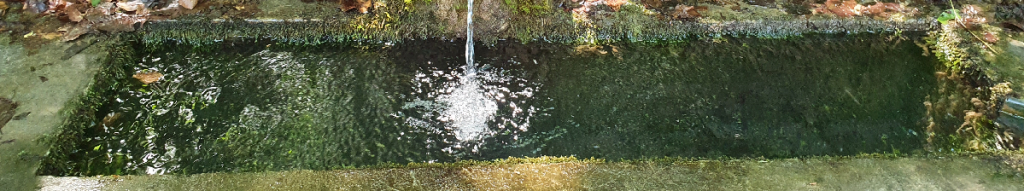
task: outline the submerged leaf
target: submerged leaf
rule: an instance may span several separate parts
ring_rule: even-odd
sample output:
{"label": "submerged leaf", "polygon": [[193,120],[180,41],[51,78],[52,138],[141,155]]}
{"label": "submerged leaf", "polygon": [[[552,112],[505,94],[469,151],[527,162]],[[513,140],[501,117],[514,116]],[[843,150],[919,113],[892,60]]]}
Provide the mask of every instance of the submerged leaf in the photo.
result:
{"label": "submerged leaf", "polygon": [[6,123],[14,117],[15,111],[19,104],[11,100],[6,98],[0,97],[0,134],[2,134],[2,129],[6,124]]}
{"label": "submerged leaf", "polygon": [[119,113],[111,113],[105,116],[102,120],[102,124],[107,127],[114,127],[115,122],[122,116],[122,114],[118,112]]}
{"label": "submerged leaf", "polygon": [[158,81],[163,77],[163,74],[153,71],[149,71],[151,72],[141,72],[137,73],[131,77],[138,79],[142,82],[142,83],[147,85]]}

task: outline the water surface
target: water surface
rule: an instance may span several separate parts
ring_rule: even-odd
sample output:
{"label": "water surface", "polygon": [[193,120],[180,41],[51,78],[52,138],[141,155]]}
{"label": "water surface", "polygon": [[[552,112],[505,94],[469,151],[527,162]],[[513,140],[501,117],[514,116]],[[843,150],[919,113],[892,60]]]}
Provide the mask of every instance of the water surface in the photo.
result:
{"label": "water surface", "polygon": [[[467,76],[462,42],[428,40],[376,45],[345,44],[298,48],[265,42],[227,42],[205,51],[171,44],[146,50],[135,63],[123,63],[126,72],[102,108],[80,142],[81,150],[73,156],[74,169],[65,169],[54,174],[144,174],[303,169],[329,169],[385,163],[433,162],[530,156],[568,156],[605,158],[611,160],[669,156],[694,157],[783,157],[913,151],[921,148],[925,95],[935,89],[934,70],[937,62],[908,40],[860,36],[809,36],[793,40],[725,39],[660,44],[632,43],[598,46],[577,46],[536,43],[500,42],[493,46],[476,46],[476,73]],[[161,81],[145,85],[129,76],[138,71],[156,71],[165,75]]]}

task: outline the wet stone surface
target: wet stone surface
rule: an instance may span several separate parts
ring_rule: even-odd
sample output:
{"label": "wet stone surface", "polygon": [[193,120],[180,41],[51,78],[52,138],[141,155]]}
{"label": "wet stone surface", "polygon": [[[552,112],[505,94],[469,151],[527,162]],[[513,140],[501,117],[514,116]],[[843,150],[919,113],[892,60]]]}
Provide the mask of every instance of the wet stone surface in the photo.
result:
{"label": "wet stone surface", "polygon": [[[383,163],[434,162],[531,156],[559,156],[594,157],[614,160],[669,156],[694,157],[783,157],[914,151],[921,149],[925,94],[934,91],[934,58],[921,56],[921,49],[908,40],[870,36],[809,36],[792,40],[725,39],[669,44],[628,44],[575,46],[505,42],[477,47],[478,73],[465,74],[462,43],[438,41],[409,41],[392,45],[326,45],[317,47],[295,48],[267,42],[226,42],[204,51],[167,45],[142,53],[138,61],[124,63],[116,83],[88,126],[76,152],[67,154],[72,160],[72,169],[48,169],[44,174],[63,175],[190,173],[303,169],[330,169]],[[131,75],[156,72],[163,75],[147,85]]]}

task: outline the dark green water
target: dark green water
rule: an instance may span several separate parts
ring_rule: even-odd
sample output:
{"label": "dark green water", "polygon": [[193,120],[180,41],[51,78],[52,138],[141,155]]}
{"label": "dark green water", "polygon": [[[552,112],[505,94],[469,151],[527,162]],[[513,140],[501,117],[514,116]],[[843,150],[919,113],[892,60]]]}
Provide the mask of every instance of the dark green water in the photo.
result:
{"label": "dark green water", "polygon": [[[296,48],[257,42],[227,43],[201,51],[192,48],[168,45],[143,52],[137,62],[127,63],[115,89],[86,128],[84,140],[77,140],[80,149],[71,154],[70,169],[43,168],[62,175],[185,173],[303,169],[328,169],[392,162],[448,162],[467,159],[485,160],[513,156],[568,156],[605,158],[610,160],[670,156],[695,157],[783,157],[912,151],[921,149],[923,140],[924,97],[935,89],[935,59],[922,56],[922,50],[909,41],[890,41],[877,36],[809,37],[791,40],[727,39],[723,42],[695,42],[668,44],[625,44],[597,47],[501,42],[494,46],[477,46],[478,74],[464,75],[463,44],[445,41],[412,41],[389,45],[338,45]],[[166,75],[161,81],[146,86],[130,77],[133,73],[149,69]]]}

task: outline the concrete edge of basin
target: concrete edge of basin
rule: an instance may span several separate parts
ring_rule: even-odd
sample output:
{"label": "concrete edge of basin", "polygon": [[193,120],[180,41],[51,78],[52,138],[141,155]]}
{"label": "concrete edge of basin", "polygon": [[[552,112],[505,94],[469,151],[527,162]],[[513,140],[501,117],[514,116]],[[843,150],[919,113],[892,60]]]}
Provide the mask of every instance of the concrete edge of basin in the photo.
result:
{"label": "concrete edge of basin", "polygon": [[[938,29],[938,23],[933,19],[927,18],[898,21],[886,21],[870,19],[839,19],[833,18],[799,19],[786,19],[741,20],[727,21],[683,22],[674,21],[662,22],[634,29],[620,28],[630,23],[615,23],[602,26],[586,26],[582,25],[570,26],[568,30],[560,29],[552,29],[548,31],[534,31],[544,36],[518,36],[513,32],[484,35],[475,35],[476,39],[486,43],[504,39],[515,39],[526,42],[535,41],[566,43],[586,42],[643,41],[653,42],[666,41],[670,42],[706,38],[719,38],[725,36],[765,38],[782,38],[813,34],[893,33],[901,32],[930,31]],[[390,28],[370,29],[357,29],[353,20],[324,20],[312,18],[303,18],[281,19],[263,18],[240,20],[207,19],[187,20],[168,20],[148,22],[139,34],[146,43],[168,40],[183,42],[189,44],[206,44],[231,39],[244,38],[266,38],[284,41],[311,44],[345,41],[396,41],[431,38],[450,39],[462,38],[464,31],[435,33],[419,32],[401,25]]]}
{"label": "concrete edge of basin", "polygon": [[851,189],[862,190],[899,188],[913,190],[931,190],[972,188],[986,190],[1015,190],[1023,188],[1021,170],[1023,156],[1018,153],[944,156],[880,157],[867,156],[851,157],[816,157],[801,159],[784,159],[674,160],[614,162],[592,161],[566,161],[551,163],[491,164],[458,166],[379,168],[316,171],[304,170],[250,173],[212,173],[189,175],[146,175],[79,177],[39,177],[41,190],[285,190],[336,189],[375,190],[393,189],[404,190],[486,190],[503,189],[552,190],[609,189],[658,190],[662,189],[683,190],[700,189],[725,190]]}

